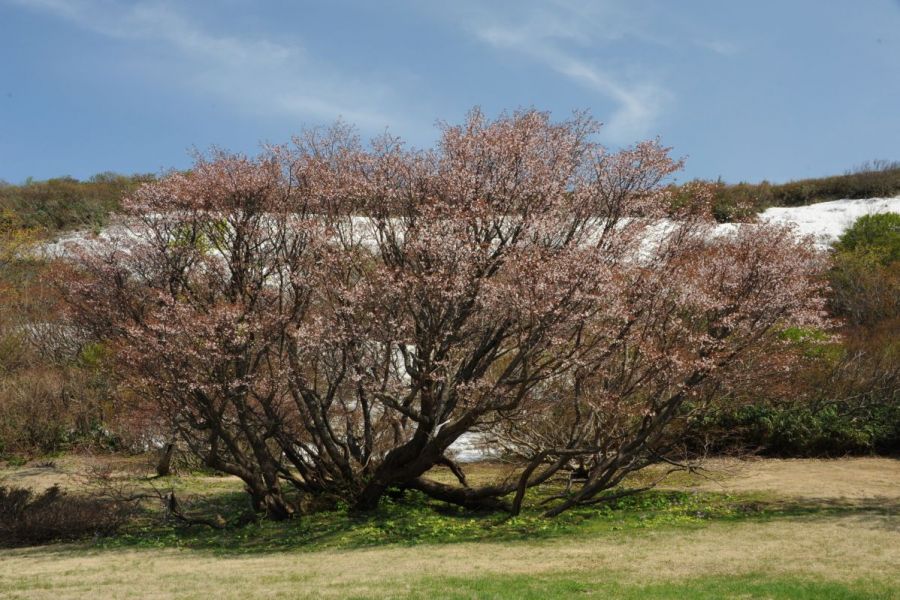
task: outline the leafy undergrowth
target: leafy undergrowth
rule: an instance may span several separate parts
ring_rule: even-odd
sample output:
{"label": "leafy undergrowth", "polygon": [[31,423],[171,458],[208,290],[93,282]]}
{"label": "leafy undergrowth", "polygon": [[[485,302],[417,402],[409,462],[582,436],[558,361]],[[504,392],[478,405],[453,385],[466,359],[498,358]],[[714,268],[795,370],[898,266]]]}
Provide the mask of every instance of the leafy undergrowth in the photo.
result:
{"label": "leafy undergrowth", "polygon": [[[787,503],[758,495],[656,490],[615,500],[606,504],[575,509],[554,518],[542,517],[539,497],[534,497],[521,515],[513,517],[499,512],[476,512],[432,501],[420,493],[410,491],[398,500],[384,499],[377,510],[367,513],[356,513],[342,507],[307,515],[285,522],[237,518],[225,529],[217,530],[166,523],[150,514],[116,536],[94,541],[100,547],[187,548],[227,554],[243,554],[290,550],[312,551],[329,548],[356,548],[387,545],[439,544],[461,542],[526,540],[549,539],[565,535],[578,535],[672,527],[698,527],[712,521],[733,521],[809,515],[840,514],[860,510],[872,511],[873,507]],[[246,503],[243,493],[219,492],[195,498],[190,505],[196,515],[237,514]]]}

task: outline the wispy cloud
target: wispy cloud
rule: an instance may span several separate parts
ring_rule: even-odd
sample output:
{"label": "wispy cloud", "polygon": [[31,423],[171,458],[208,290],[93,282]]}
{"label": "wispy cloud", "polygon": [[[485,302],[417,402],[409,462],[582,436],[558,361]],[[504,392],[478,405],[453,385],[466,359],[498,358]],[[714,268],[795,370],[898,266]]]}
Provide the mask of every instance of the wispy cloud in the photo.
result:
{"label": "wispy cloud", "polygon": [[671,95],[668,91],[652,80],[637,82],[627,82],[593,62],[582,58],[552,42],[539,42],[534,39],[526,40],[507,30],[489,28],[478,32],[479,37],[495,46],[515,50],[543,64],[558,73],[614,102],[617,108],[606,121],[604,131],[606,137],[615,142],[626,143],[644,136],[653,129]]}
{"label": "wispy cloud", "polygon": [[170,72],[176,83],[230,104],[242,111],[301,119],[331,120],[341,117],[364,128],[373,130],[397,124],[401,116],[380,108],[392,105],[393,91],[384,83],[342,75],[339,68],[310,56],[299,44],[211,31],[170,4],[156,0],[147,0],[126,4],[112,0],[10,0],[14,4],[49,14],[106,37],[133,43],[146,43],[161,46],[175,53],[179,59],[179,68]]}
{"label": "wispy cloud", "polygon": [[631,142],[650,133],[674,95],[649,74],[626,76],[622,71],[629,66],[605,64],[602,57],[605,46],[624,41],[633,41],[644,44],[667,45],[668,41],[647,31],[624,5],[618,2],[600,1],[555,0],[549,3],[518,3],[513,10],[491,11],[482,6],[465,14],[464,27],[478,39],[495,48],[516,52],[613,102],[616,107],[606,121],[604,136],[615,143]]}
{"label": "wispy cloud", "polygon": [[722,56],[733,56],[739,52],[739,45],[733,42],[716,39],[698,39],[694,41],[695,45]]}

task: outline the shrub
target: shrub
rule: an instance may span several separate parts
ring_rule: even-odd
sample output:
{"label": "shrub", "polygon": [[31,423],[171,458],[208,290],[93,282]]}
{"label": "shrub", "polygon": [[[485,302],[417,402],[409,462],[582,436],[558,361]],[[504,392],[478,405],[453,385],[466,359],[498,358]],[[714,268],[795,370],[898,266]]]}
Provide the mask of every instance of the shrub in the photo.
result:
{"label": "shrub", "polygon": [[[706,452],[754,452],[765,456],[788,457],[836,457],[851,454],[897,454],[900,450],[900,407],[896,404],[875,405],[863,410],[845,403],[839,403],[824,406],[804,405],[785,406],[752,404],[733,409],[725,409],[707,417],[699,426],[706,434]],[[698,449],[702,446],[695,440],[694,448]]]}
{"label": "shrub", "polygon": [[900,213],[883,213],[862,216],[849,228],[843,234],[836,245],[836,249],[840,252],[862,252],[870,254],[883,265],[887,265],[893,262],[900,261]]}
{"label": "shrub", "polygon": [[29,456],[51,453],[78,447],[91,447],[97,449],[116,449],[118,445],[117,437],[107,430],[118,415],[110,406],[113,391],[111,383],[104,373],[93,373],[87,368],[77,365],[63,366],[47,364],[39,364],[29,368],[18,369],[11,373],[0,374],[0,445],[0,455],[19,454]]}
{"label": "shrub", "polygon": [[60,300],[57,290],[47,277],[55,268],[48,262],[27,256],[28,245],[36,242],[33,232],[25,228],[16,214],[0,209],[0,456],[20,455],[27,456],[58,451],[76,444],[109,445],[110,439],[105,433],[118,413],[111,411],[110,401],[115,385],[114,370],[104,346],[89,343],[80,332],[60,321]]}
{"label": "shrub", "polygon": [[63,177],[40,181],[28,181],[23,185],[9,185],[0,187],[0,211],[15,215],[25,227],[54,231],[71,228],[96,228],[105,224],[109,214],[119,208],[121,199],[124,194],[134,190],[140,183],[150,180],[152,176],[142,175],[126,176],[104,173],[83,182],[70,177]]}
{"label": "shrub", "polygon": [[845,318],[851,326],[878,327],[879,323],[887,323],[900,317],[900,260],[883,266],[875,254],[862,251],[836,253],[834,257],[834,266],[829,275],[829,281],[832,289],[831,308],[835,315]]}
{"label": "shrub", "polygon": [[127,503],[109,499],[70,495],[56,485],[40,493],[26,488],[0,487],[0,545],[19,545],[38,544],[56,540],[76,539],[91,535],[107,535],[113,533],[121,527],[132,513],[134,507]]}
{"label": "shrub", "polygon": [[885,213],[863,216],[847,229],[835,245],[834,266],[830,273],[830,283],[833,291],[832,306],[837,315],[847,318],[852,325],[878,329],[887,326],[896,330],[897,321],[900,316],[900,213]]}

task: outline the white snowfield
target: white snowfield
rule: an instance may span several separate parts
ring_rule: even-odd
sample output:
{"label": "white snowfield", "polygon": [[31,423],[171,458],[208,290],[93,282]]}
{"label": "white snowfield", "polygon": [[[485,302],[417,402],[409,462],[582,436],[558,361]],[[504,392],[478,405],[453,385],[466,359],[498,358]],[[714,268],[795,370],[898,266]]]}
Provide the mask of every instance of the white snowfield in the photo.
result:
{"label": "white snowfield", "polygon": [[772,207],[759,214],[761,220],[782,224],[793,224],[801,235],[813,235],[819,246],[828,246],[833,242],[860,217],[870,214],[893,212],[900,213],[900,196],[892,198],[846,199],[831,201],[796,207]]}
{"label": "white snowfield", "polygon": [[[900,196],[891,198],[845,199],[830,201],[795,207],[776,207],[767,209],[759,215],[760,220],[775,223],[795,226],[798,234],[813,236],[819,248],[826,249],[850,226],[860,217],[865,215],[892,212],[900,213]],[[133,234],[120,224],[113,224],[95,236],[87,232],[73,232],[65,235],[53,242],[44,245],[40,251],[46,256],[63,256],[67,254],[67,248],[70,244],[89,246],[96,242],[124,235],[129,238]],[[354,219],[355,226],[361,229],[356,233],[365,237],[370,226],[364,218]],[[724,224],[717,227],[715,234],[727,234],[733,232],[739,224]],[[670,224],[660,223],[660,233],[665,231]]]}

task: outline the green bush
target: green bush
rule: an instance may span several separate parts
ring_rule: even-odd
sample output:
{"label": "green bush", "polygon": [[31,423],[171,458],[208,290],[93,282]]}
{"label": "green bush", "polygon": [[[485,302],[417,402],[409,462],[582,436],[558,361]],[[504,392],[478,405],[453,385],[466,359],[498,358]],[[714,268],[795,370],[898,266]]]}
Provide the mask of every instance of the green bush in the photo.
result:
{"label": "green bush", "polygon": [[896,261],[900,261],[900,213],[883,213],[862,216],[849,228],[842,235],[835,246],[837,252],[858,252],[870,255],[884,266]]}
{"label": "green bush", "polygon": [[896,404],[876,405],[864,410],[841,403],[822,406],[791,406],[747,405],[732,409],[724,409],[707,417],[704,422],[696,424],[708,435],[705,446],[708,452],[755,452],[765,456],[786,457],[834,457],[852,454],[900,454],[900,407]]}
{"label": "green bush", "polygon": [[[829,277],[832,290],[832,308],[836,315],[846,318],[851,324],[873,330],[896,330],[900,319],[900,213],[885,213],[863,216],[847,229],[835,245],[834,264]],[[864,335],[871,337],[872,331],[866,331]],[[900,338],[895,332],[894,338]]]}
{"label": "green bush", "polygon": [[134,508],[131,504],[110,499],[76,496],[64,492],[56,485],[40,493],[26,488],[0,487],[0,545],[12,546],[44,543],[55,540],[76,539],[90,535],[108,535],[119,529],[133,512]]}
{"label": "green bush", "polygon": [[0,213],[15,215],[23,227],[53,231],[75,228],[100,228],[107,222],[109,214],[119,209],[122,197],[135,189],[142,183],[153,178],[148,175],[124,176],[110,173],[98,174],[85,182],[69,177],[63,177],[40,181],[28,180],[25,184],[0,186]]}

